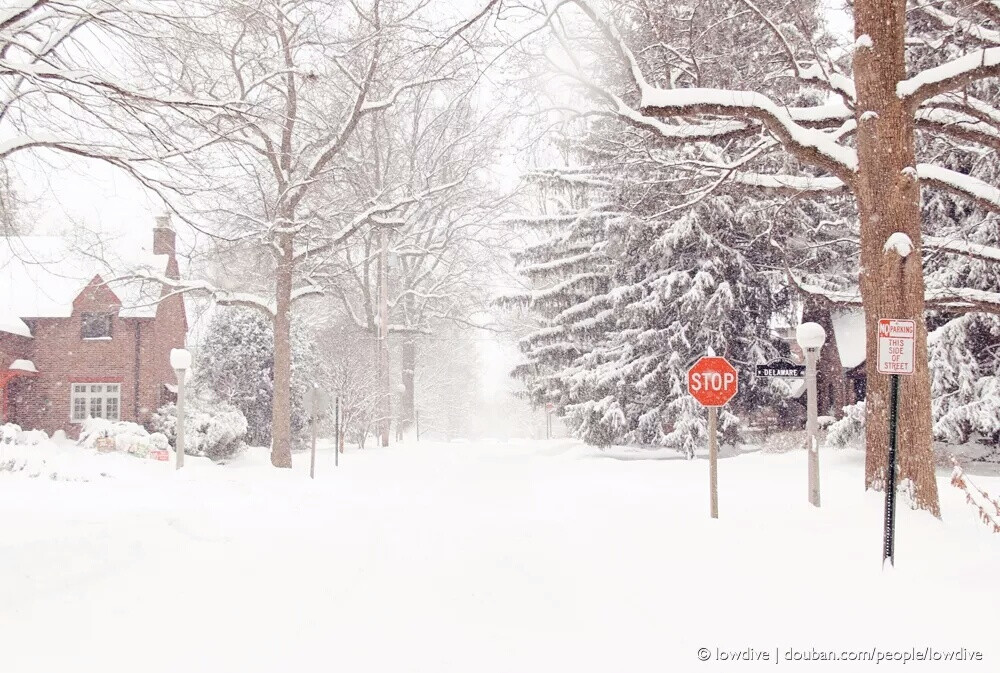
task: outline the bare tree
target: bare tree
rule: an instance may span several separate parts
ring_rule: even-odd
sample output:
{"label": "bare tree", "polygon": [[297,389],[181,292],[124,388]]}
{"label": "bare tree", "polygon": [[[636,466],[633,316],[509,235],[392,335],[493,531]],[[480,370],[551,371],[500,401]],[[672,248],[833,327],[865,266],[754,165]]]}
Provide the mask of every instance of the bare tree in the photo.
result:
{"label": "bare tree", "polygon": [[442,320],[474,327],[472,315],[487,308],[486,279],[495,270],[497,253],[504,248],[497,244],[496,216],[504,199],[490,184],[488,167],[494,162],[505,116],[494,110],[479,113],[459,87],[442,85],[403,97],[399,114],[372,125],[364,137],[369,141],[358,148],[363,160],[348,180],[362,201],[391,188],[405,193],[433,180],[450,186],[400,210],[397,220],[369,229],[330,264],[328,273],[345,312],[355,326],[377,336],[383,401],[382,430],[386,437],[391,395],[386,354],[390,346],[382,335],[381,317],[386,316],[385,336],[398,337],[402,386],[399,425],[404,434],[412,429],[415,419],[415,375],[421,336],[434,334]]}
{"label": "bare tree", "polygon": [[178,95],[156,81],[140,81],[136,75],[142,68],[138,50],[148,45],[147,37],[187,18],[178,3],[161,0],[36,0],[14,3],[0,10],[0,162],[25,151],[47,150],[99,160],[123,169],[156,190],[177,188],[169,168],[191,148],[185,135],[174,132],[187,122],[208,117],[225,108],[226,100],[204,100]]}
{"label": "bare tree", "polygon": [[211,232],[229,247],[249,247],[268,252],[268,266],[258,270],[272,277],[272,285],[255,293],[227,291],[202,283],[174,283],[179,291],[209,291],[221,302],[254,306],[272,317],[275,335],[272,463],[283,468],[291,465],[288,394],[291,368],[289,338],[292,304],[323,289],[312,274],[321,261],[365,227],[391,221],[399,211],[450,185],[433,180],[412,183],[406,191],[375,192],[362,201],[336,187],[357,168],[351,148],[364,120],[392,114],[402,94],[456,77],[461,66],[456,57],[468,47],[447,30],[442,38],[431,29],[434,16],[427,3],[402,0],[372,0],[366,3],[331,3],[314,0],[221,0],[199,4],[207,9],[176,50],[171,70],[175,84],[189,94],[220,101],[240,102],[202,128],[207,138],[221,139],[206,150],[202,171],[224,184],[202,214],[212,213]]}

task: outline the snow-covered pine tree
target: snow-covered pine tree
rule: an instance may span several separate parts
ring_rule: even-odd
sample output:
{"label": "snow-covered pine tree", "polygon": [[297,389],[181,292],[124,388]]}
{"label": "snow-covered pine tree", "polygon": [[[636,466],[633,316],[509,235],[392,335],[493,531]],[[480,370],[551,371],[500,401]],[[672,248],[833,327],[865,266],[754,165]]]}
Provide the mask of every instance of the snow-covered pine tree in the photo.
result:
{"label": "snow-covered pine tree", "polygon": [[511,372],[513,376],[525,382],[529,397],[534,404],[553,403],[562,407],[567,403],[563,374],[580,356],[589,351],[591,340],[600,338],[597,322],[609,309],[606,296],[613,266],[606,252],[608,245],[608,220],[621,214],[603,193],[607,184],[597,171],[585,165],[575,154],[576,148],[569,140],[574,134],[584,132],[587,126],[584,122],[569,122],[561,134],[555,135],[550,149],[556,166],[530,172],[526,177],[530,183],[533,199],[523,216],[506,220],[509,225],[520,227],[524,232],[525,244],[513,253],[513,258],[526,281],[527,290],[505,294],[497,301],[502,307],[522,309],[537,321],[537,328],[524,336],[519,344],[525,359]]}
{"label": "snow-covered pine tree", "polygon": [[[782,404],[772,383],[750,376],[754,365],[776,355],[771,318],[788,305],[789,293],[783,282],[782,252],[802,237],[804,222],[812,227],[817,210],[814,202],[771,201],[697,187],[703,176],[685,177],[684,157],[664,154],[650,158],[641,141],[624,151],[636,131],[607,120],[562,135],[568,165],[535,172],[536,185],[550,212],[518,219],[520,225],[546,232],[516,256],[532,290],[506,297],[507,303],[519,303],[541,317],[540,328],[521,339],[526,358],[514,373],[527,381],[535,401],[556,401],[575,434],[594,444],[630,443],[673,446],[689,455],[704,444],[707,430],[704,412],[686,392],[686,369],[710,348],[736,362],[744,373],[741,395],[722,416],[721,428],[734,438],[737,415],[770,404]],[[830,250],[817,245],[807,263],[818,273],[828,266]],[[700,194],[691,204],[689,194],[676,194],[681,183]]]}
{"label": "snow-covered pine tree", "polygon": [[[741,123],[665,124],[631,113],[627,101],[636,94],[616,85],[622,78],[597,54],[579,57],[593,66],[602,87],[571,74],[584,91],[603,103],[596,119],[574,120],[556,136],[563,165],[535,172],[560,189],[552,203],[518,222],[551,232],[528,246],[518,257],[533,289],[516,297],[541,316],[540,328],[521,341],[528,357],[514,374],[529,380],[534,399],[557,401],[577,434],[598,445],[619,442],[672,445],[690,455],[706,436],[704,413],[686,393],[686,368],[710,347],[736,361],[748,374],[757,363],[777,354],[771,328],[774,314],[789,311],[790,293],[784,279],[789,265],[811,282],[827,289],[843,289],[849,260],[857,258],[857,244],[850,241],[850,209],[834,191],[820,188],[821,198],[810,200],[816,186],[808,179],[784,182],[764,173],[741,171],[749,156],[771,174],[788,175],[795,163]],[[618,5],[620,29],[633,40],[658,44],[638,56],[661,86],[706,86],[716,81],[757,83],[768,72],[759,61],[741,63],[742,71],[725,55],[770,39],[766,24],[740,35],[736,42],[709,30],[701,34],[703,62],[679,64],[671,39],[684,40],[694,14],[677,8],[647,13]],[[728,408],[738,414],[779,401],[773,383],[744,376],[741,396]],[[794,104],[821,105],[823,92],[804,90]],[[594,40],[592,35],[571,35],[578,53]],[[723,429],[735,430],[735,415],[723,415]]]}
{"label": "snow-covered pine tree", "polygon": [[[996,395],[1000,385],[1000,314],[978,311],[974,304],[957,311],[950,307],[929,314],[929,326],[934,329],[929,335],[932,410],[935,435],[939,440],[961,444],[978,435],[995,445],[1000,441],[1000,402]],[[948,288],[960,288],[995,295],[1000,292],[1000,219],[995,208],[941,190],[922,190],[925,245],[930,252],[925,263],[929,293],[951,294]],[[963,101],[980,112],[977,116],[957,108],[945,97],[918,115],[918,142],[921,152],[935,157],[937,163],[961,175],[971,176],[993,186],[1000,181],[1000,164],[995,153],[1000,144],[997,116],[988,114],[1000,101],[1000,86],[992,79],[971,83],[966,89]],[[908,25],[910,62],[922,68],[935,66],[977,47],[988,46],[1000,42],[1000,35],[994,35],[973,6],[946,2],[921,4]]]}
{"label": "snow-covered pine tree", "polygon": [[[269,320],[260,311],[239,307],[219,307],[210,322],[203,341],[198,350],[195,385],[239,409],[247,419],[247,444],[266,447],[271,441],[271,410],[273,398],[273,331]],[[302,399],[307,386],[317,378],[321,364],[313,341],[301,326],[295,325],[292,331],[292,424],[293,436],[301,438],[308,422]]]}

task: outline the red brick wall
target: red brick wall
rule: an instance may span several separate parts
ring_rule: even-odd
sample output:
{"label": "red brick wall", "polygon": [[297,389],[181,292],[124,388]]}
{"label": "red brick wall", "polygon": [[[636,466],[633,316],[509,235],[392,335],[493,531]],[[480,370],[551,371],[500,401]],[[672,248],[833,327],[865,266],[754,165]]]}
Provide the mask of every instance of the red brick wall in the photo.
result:
{"label": "red brick wall", "polygon": [[164,384],[176,384],[176,376],[170,365],[169,358],[170,350],[174,348],[183,348],[186,342],[187,320],[182,297],[164,292],[164,298],[158,303],[156,320],[143,323],[141,344],[139,405],[142,422],[163,403]]}
{"label": "red brick wall", "polygon": [[19,359],[30,359],[30,355],[33,345],[32,339],[18,335],[11,334],[4,332],[0,332],[0,369],[7,370],[13,361]]}
{"label": "red brick wall", "polygon": [[[121,384],[120,415],[123,420],[146,423],[159,404],[164,383],[175,383],[175,376],[169,365],[169,350],[184,346],[187,324],[182,298],[174,295],[165,299],[158,305],[156,318],[121,318],[116,316],[121,302],[104,284],[97,282],[89,285],[74,302],[72,316],[68,318],[41,318],[34,320],[34,339],[28,340],[31,351],[18,356],[33,360],[39,372],[38,376],[17,386],[16,416],[13,420],[26,429],[63,430],[73,437],[77,436],[80,426],[71,422],[70,392],[73,381],[117,382]],[[87,312],[108,312],[114,314],[110,340],[84,340],[81,336],[81,314]],[[6,338],[0,345],[5,351]]]}

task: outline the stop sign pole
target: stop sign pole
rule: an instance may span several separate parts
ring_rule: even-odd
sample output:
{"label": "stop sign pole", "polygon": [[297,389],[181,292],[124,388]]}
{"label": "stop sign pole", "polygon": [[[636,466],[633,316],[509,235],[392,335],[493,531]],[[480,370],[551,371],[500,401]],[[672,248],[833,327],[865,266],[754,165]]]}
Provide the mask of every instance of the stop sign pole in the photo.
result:
{"label": "stop sign pole", "polygon": [[718,408],[727,403],[738,392],[738,374],[734,367],[723,357],[707,356],[699,359],[688,371],[687,381],[689,393],[703,406],[708,408],[709,469],[710,489],[710,508],[711,518],[718,519],[718,495],[717,474],[718,444],[717,440]]}

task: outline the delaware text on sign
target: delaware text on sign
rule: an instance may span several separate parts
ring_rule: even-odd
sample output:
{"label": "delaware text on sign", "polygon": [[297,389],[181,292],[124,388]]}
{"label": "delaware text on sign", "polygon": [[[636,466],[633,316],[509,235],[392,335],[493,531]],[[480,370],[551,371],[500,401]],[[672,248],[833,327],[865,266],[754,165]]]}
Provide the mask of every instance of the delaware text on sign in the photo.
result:
{"label": "delaware text on sign", "polygon": [[878,326],[878,349],[877,372],[888,374],[912,374],[914,370],[914,361],[916,326],[914,320],[880,319]]}

